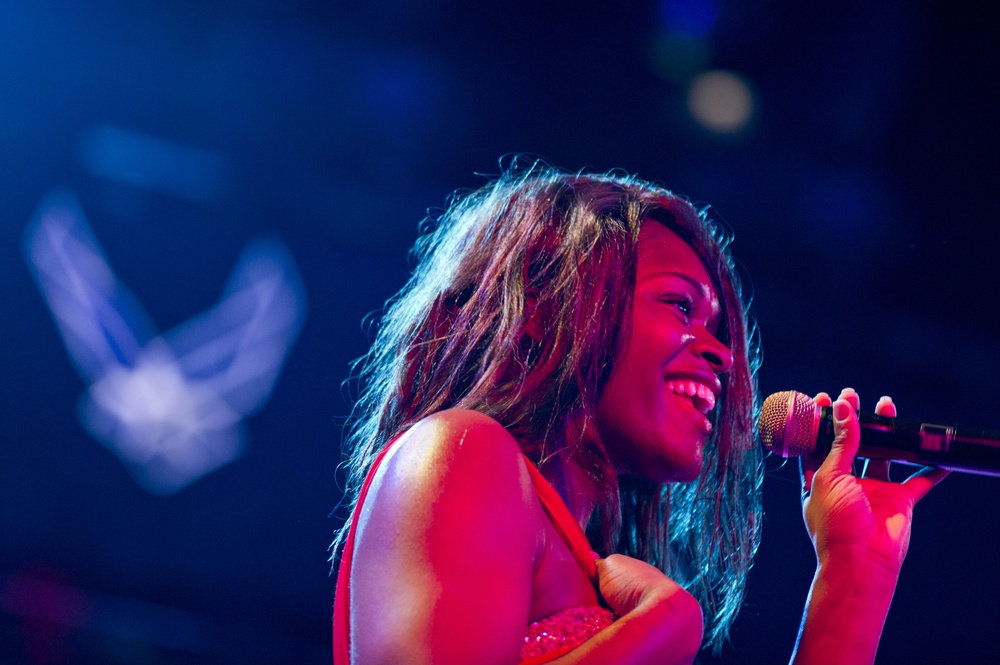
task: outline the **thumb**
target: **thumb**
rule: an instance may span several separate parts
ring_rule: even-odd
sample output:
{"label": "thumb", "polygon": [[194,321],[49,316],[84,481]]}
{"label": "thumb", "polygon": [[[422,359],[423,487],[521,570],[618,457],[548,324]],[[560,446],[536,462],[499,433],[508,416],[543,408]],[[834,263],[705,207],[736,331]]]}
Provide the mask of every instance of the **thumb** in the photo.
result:
{"label": "thumb", "polygon": [[853,470],[853,461],[858,451],[860,443],[860,428],[856,412],[849,402],[839,398],[833,405],[833,421],[835,437],[829,453],[821,466],[821,470],[832,472],[836,475],[850,474]]}

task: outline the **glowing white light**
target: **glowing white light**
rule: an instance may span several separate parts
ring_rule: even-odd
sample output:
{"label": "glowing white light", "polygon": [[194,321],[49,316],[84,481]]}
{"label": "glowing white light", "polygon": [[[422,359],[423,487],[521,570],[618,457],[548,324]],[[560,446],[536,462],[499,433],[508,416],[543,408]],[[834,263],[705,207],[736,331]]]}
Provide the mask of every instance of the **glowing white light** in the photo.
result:
{"label": "glowing white light", "polygon": [[246,248],[217,305],[166,333],[158,334],[138,300],[117,280],[74,199],[62,193],[44,201],[25,235],[28,262],[58,325],[71,359],[90,387],[80,403],[80,421],[93,436],[121,457],[145,489],[158,494],[172,493],[241,455],[244,437],[240,420],[265,404],[304,319],[305,297],[293,261],[284,246],[275,241],[261,241]]}
{"label": "glowing white light", "polygon": [[718,70],[714,70],[699,75],[691,83],[688,90],[688,107],[692,115],[699,124],[713,132],[725,134],[735,133],[746,127],[752,116],[754,104],[753,94],[745,80],[735,73]]}

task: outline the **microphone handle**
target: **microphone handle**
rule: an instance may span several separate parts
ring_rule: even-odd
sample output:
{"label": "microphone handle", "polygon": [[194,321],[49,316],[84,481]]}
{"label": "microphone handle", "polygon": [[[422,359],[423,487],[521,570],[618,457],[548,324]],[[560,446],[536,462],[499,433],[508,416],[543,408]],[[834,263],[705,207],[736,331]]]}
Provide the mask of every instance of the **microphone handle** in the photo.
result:
{"label": "microphone handle", "polygon": [[[860,414],[861,440],[858,456],[873,459],[885,459],[917,465],[927,465],[978,474],[1000,476],[1000,431],[969,428],[960,429],[955,425],[940,425],[905,419],[888,417],[872,414]],[[834,437],[832,407],[823,407],[819,410],[818,427],[816,441],[818,449],[828,453]]]}

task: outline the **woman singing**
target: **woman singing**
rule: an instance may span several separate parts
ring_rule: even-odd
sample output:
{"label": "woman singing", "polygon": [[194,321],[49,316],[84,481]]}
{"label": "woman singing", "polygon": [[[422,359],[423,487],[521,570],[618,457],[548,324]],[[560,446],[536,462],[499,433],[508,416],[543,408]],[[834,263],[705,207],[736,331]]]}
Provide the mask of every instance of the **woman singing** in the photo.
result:
{"label": "woman singing", "polygon": [[[417,246],[419,265],[403,291],[390,303],[361,372],[363,391],[350,435],[348,500],[355,510],[334,543],[339,557],[334,619],[335,664],[691,663],[702,648],[720,648],[743,600],[745,581],[760,535],[761,455],[754,439],[756,350],[723,232],[682,198],[648,182],[616,174],[565,173],[538,164],[510,171],[480,190],[458,197]],[[819,560],[793,659],[800,663],[871,663],[907,545],[913,504],[945,474],[929,468],[903,483],[889,483],[886,465],[870,466],[867,479],[851,475],[858,443],[857,394],[847,389],[834,405],[838,438],[829,457],[804,462],[804,512]],[[878,412],[893,416],[895,406],[883,399]]]}

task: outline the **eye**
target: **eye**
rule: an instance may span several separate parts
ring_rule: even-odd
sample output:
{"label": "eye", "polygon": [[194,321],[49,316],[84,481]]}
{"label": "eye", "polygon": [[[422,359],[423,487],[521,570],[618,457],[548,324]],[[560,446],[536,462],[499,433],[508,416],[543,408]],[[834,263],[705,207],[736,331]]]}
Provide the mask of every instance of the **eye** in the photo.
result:
{"label": "eye", "polygon": [[694,307],[693,301],[687,296],[675,294],[667,295],[660,298],[661,302],[675,308],[687,320],[692,314]]}

